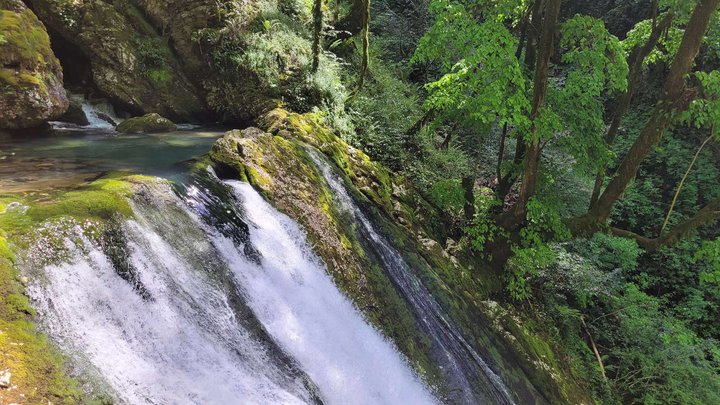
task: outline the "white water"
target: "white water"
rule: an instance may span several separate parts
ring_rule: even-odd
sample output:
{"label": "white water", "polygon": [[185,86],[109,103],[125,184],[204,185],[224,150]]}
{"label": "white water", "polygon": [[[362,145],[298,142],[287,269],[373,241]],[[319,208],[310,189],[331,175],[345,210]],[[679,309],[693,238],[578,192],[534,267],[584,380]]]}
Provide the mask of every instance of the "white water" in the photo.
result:
{"label": "white water", "polygon": [[103,114],[112,119],[117,124],[120,120],[114,116],[114,112],[111,107],[104,104],[100,104],[96,105],[84,100],[81,105],[89,124],[85,127],[103,129],[112,129],[116,126],[104,119],[100,118],[99,114]]}
{"label": "white water", "polygon": [[[137,221],[128,221],[122,226],[137,279],[151,298],[144,300],[135,288],[117,274],[108,257],[88,241],[79,247],[66,240],[72,259],[62,264],[46,266],[27,288],[45,329],[88,375],[95,373],[113,390],[116,401],[132,404],[290,404],[315,402],[311,386],[318,386],[322,400],[328,404],[430,404],[436,401],[390,343],[364,321],[360,314],[338,290],[308,247],[301,229],[288,218],[274,210],[249,186],[233,181],[232,186],[242,198],[250,225],[250,239],[261,256],[261,266],[246,258],[241,247],[204,224],[193,214],[181,221],[183,210],[172,210],[161,204],[181,204],[176,198],[165,195],[135,210]],[[226,288],[239,290],[276,344],[295,360],[290,360],[267,348],[275,343],[258,340],[258,335],[243,327]],[[227,271],[235,277],[237,287],[219,282]],[[312,384],[295,368],[298,363]]]}
{"label": "white water", "polygon": [[[227,181],[241,198],[250,224],[250,240],[262,256],[262,266],[249,271],[245,266],[232,266],[237,278],[247,290],[251,307],[273,338],[295,358],[320,389],[327,404],[428,404],[437,402],[410,369],[390,343],[364,321],[357,309],[337,289],[323,267],[311,252],[304,235],[296,223],[273,208],[247,184],[236,181]],[[245,261],[234,249],[224,248],[223,253],[233,253],[229,258],[232,262]]]}
{"label": "white water", "polygon": [[91,363],[122,400],[129,404],[225,404],[306,403],[309,397],[297,387],[284,386],[286,378],[267,361],[265,350],[234,323],[234,315],[224,295],[204,276],[188,266],[176,252],[156,234],[136,222],[128,222],[125,227],[131,237],[132,261],[137,267],[141,281],[153,297],[153,301],[146,301],[124,280],[117,275],[107,257],[92,247],[88,256],[79,255],[70,263],[47,267],[44,272],[48,282],[44,285],[35,285],[28,289],[51,335],[66,351]]}

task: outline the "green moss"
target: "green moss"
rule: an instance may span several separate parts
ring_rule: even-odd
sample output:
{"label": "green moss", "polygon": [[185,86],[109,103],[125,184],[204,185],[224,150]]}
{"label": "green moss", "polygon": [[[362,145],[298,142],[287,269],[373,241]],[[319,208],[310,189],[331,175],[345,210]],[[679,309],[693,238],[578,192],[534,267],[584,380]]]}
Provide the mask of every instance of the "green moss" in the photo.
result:
{"label": "green moss", "polygon": [[156,113],[151,113],[140,117],[129,118],[121,122],[116,128],[117,131],[121,133],[128,133],[132,134],[137,133],[154,133],[171,132],[177,129],[176,125],[172,122]]}
{"label": "green moss", "polygon": [[0,32],[3,32],[4,41],[0,46],[0,65],[4,64],[19,63],[22,68],[31,69],[44,66],[49,61],[56,61],[51,49],[49,37],[42,24],[31,10],[26,9],[19,12],[8,10],[0,10]]}
{"label": "green moss", "polygon": [[148,70],[148,77],[156,83],[161,84],[167,84],[173,81],[173,75],[171,71],[167,68],[156,68]]}
{"label": "green moss", "polygon": [[16,388],[12,392],[3,390],[0,394],[0,403],[50,403],[63,404],[78,403],[81,398],[81,393],[76,382],[65,375],[65,360],[43,335],[39,333],[31,322],[34,312],[29,305],[27,297],[23,293],[23,289],[18,272],[14,267],[10,243],[0,230],[0,298],[0,350],[0,370],[8,370],[12,373],[11,382]]}
{"label": "green moss", "polygon": [[77,190],[59,192],[49,198],[44,197],[42,201],[36,201],[31,197],[8,194],[0,194],[0,205],[6,205],[12,202],[17,202],[28,207],[26,211],[18,210],[0,210],[0,228],[12,234],[22,234],[26,232],[33,226],[49,219],[65,216],[70,216],[80,220],[90,219],[101,220],[106,220],[118,215],[129,216],[133,213],[126,199],[130,194],[131,181],[139,178],[137,176],[123,177],[115,177],[123,174],[115,174],[115,175],[97,180],[84,186]]}
{"label": "green moss", "polygon": [[0,83],[4,83],[14,87],[19,84],[19,78],[15,70],[12,69],[0,68]]}

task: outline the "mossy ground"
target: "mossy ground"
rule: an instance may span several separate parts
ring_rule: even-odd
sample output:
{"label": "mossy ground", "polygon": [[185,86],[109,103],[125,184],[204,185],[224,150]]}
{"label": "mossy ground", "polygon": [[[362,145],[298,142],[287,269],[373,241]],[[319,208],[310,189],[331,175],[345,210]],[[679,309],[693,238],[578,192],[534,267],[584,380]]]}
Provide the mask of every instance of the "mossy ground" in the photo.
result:
{"label": "mossy ground", "polygon": [[67,376],[67,366],[64,358],[42,333],[37,330],[33,322],[35,314],[25,294],[21,276],[15,265],[15,254],[27,248],[25,237],[37,226],[47,221],[69,217],[79,221],[92,220],[106,221],[117,216],[127,216],[132,213],[126,198],[130,193],[133,182],[141,181],[140,176],[127,176],[121,173],[114,173],[74,190],[57,191],[53,193],[0,194],[0,367],[0,371],[8,369],[12,374],[11,381],[13,388],[9,390],[0,390],[0,403],[59,404],[90,403],[96,402],[91,398],[86,398],[80,389],[78,382]]}

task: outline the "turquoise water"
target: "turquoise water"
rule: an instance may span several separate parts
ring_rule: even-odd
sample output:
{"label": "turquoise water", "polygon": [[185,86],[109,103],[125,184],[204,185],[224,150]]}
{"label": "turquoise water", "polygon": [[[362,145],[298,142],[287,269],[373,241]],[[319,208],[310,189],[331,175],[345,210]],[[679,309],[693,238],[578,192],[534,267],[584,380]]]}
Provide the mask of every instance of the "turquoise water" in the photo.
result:
{"label": "turquoise water", "polygon": [[66,187],[95,178],[109,171],[126,171],[149,175],[172,178],[183,172],[184,163],[208,152],[213,142],[223,134],[225,130],[218,128],[194,128],[186,127],[174,132],[159,134],[119,134],[111,130],[72,127],[64,129],[52,129],[32,136],[14,137],[0,137],[0,190],[5,192],[40,190],[50,188]]}

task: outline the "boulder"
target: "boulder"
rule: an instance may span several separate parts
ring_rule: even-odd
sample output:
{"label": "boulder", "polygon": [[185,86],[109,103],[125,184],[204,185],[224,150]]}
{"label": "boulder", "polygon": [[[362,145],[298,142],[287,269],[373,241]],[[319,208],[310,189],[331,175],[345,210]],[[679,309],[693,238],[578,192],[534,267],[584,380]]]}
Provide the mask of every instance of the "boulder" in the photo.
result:
{"label": "boulder", "polygon": [[66,112],[63,116],[59,118],[59,121],[70,123],[78,125],[83,126],[89,125],[89,120],[82,108],[82,99],[77,97],[70,97],[70,101],[69,106]]}
{"label": "boulder", "polygon": [[140,117],[136,117],[125,120],[119,124],[116,128],[117,131],[123,133],[159,133],[175,131],[177,128],[175,124],[168,119],[163,117],[156,113],[151,113]]}
{"label": "boulder", "polygon": [[0,0],[0,129],[19,129],[37,127],[49,120],[55,119],[64,114],[68,107],[69,102],[63,86],[63,75],[61,65],[51,49],[49,37],[44,25],[40,22],[34,13],[19,0]]}

